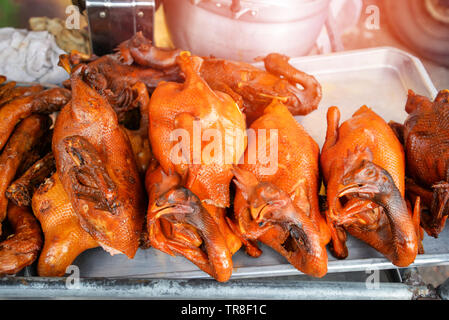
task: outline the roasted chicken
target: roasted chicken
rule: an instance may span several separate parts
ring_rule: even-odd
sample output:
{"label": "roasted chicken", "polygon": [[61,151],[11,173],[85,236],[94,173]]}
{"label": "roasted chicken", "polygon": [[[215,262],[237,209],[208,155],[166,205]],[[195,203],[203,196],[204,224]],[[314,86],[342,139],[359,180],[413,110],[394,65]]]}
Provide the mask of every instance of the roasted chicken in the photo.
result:
{"label": "roasted chicken", "polygon": [[199,198],[188,189],[181,186],[181,177],[175,173],[166,175],[160,166],[153,171],[148,170],[146,184],[149,195],[149,205],[147,219],[147,225],[149,241],[152,247],[171,255],[182,255],[198,266],[202,270],[219,281],[226,281],[231,277],[233,265],[230,252],[218,225],[204,207]]}
{"label": "roasted chicken", "polygon": [[83,228],[106,250],[112,254],[123,253],[130,258],[134,257],[139,245],[140,233],[142,229],[145,209],[145,197],[143,193],[143,184],[140,179],[136,162],[129,139],[123,129],[119,126],[116,114],[106,99],[85,83],[82,79],[83,70],[84,66],[80,65],[72,72],[71,79],[72,99],[61,111],[55,123],[53,139],[53,153],[55,157],[57,173]]}
{"label": "roasted chicken", "polygon": [[420,197],[422,205],[426,210],[421,211],[421,224],[429,235],[437,237],[445,225],[446,220],[449,214],[449,100],[449,90],[441,90],[433,102],[426,97],[418,95],[410,90],[405,109],[409,115],[403,126],[395,123],[390,124],[396,131],[403,142],[406,156],[407,176],[411,179],[407,179],[406,188],[407,193],[413,197]]}
{"label": "roasted chicken", "polygon": [[319,168],[319,148],[317,144],[294,118],[286,106],[275,99],[265,110],[263,116],[253,122],[250,128],[248,148],[245,153],[244,160],[234,171],[236,177],[235,182],[238,187],[234,202],[235,222],[240,234],[245,238],[252,240],[259,240],[282,254],[291,264],[304,273],[318,277],[324,276],[327,271],[327,254],[325,246],[330,241],[330,234],[325,220],[319,210],[318,195],[320,183]]}
{"label": "roasted chicken", "polygon": [[369,108],[365,106],[357,111],[351,118],[340,125],[340,114],[337,107],[331,107],[328,111],[327,118],[328,126],[326,140],[322,150],[321,161],[325,184],[327,185],[327,218],[332,236],[332,249],[335,256],[339,258],[345,258],[348,254],[345,243],[347,231],[376,249],[398,266],[403,267],[410,265],[415,259],[418,252],[419,242],[419,215],[416,210],[412,213],[404,200],[405,168],[405,158],[403,149],[399,141],[386,122]]}
{"label": "roasted chicken", "polygon": [[33,215],[29,207],[18,207],[11,203],[8,204],[7,215],[8,221],[14,232],[7,239],[0,243],[0,276],[8,274],[10,275],[15,274],[27,266],[31,265],[36,259],[42,246],[42,238],[40,226],[36,219]]}
{"label": "roasted chicken", "polygon": [[185,83],[164,82],[160,84],[153,93],[150,103],[150,128],[149,133],[150,141],[154,155],[165,173],[176,173],[180,175],[182,182],[182,186],[188,189],[201,200],[202,204],[214,219],[225,238],[230,252],[234,253],[240,248],[241,242],[228,226],[225,220],[225,208],[230,206],[230,184],[232,177],[232,165],[238,162],[246,147],[245,124],[244,117],[238,106],[230,96],[220,91],[213,91],[201,77],[199,71],[203,62],[202,58],[190,55],[187,51],[178,56],[178,63],[185,77]]}
{"label": "roasted chicken", "polygon": [[63,187],[57,174],[54,174],[51,178],[47,179],[37,190],[34,194],[32,200],[32,207],[35,215],[39,221],[43,231],[45,239],[44,246],[40,255],[38,263],[38,274],[41,276],[62,276],[66,273],[66,268],[74,261],[76,257],[84,251],[91,248],[98,247],[98,244],[88,232],[81,227],[79,219],[72,206],[68,196]]}

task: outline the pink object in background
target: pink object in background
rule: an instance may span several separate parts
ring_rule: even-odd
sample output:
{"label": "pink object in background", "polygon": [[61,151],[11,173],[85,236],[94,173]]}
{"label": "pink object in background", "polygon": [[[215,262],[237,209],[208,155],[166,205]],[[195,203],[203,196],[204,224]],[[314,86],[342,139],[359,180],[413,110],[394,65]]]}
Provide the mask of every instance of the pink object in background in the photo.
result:
{"label": "pink object in background", "polygon": [[206,56],[212,55],[216,57],[253,62],[256,57],[265,55],[271,52],[278,52],[293,57],[306,55],[311,51],[324,24],[329,11],[330,0],[242,0],[238,1],[224,0],[163,0],[166,20],[173,42],[176,47],[188,50],[197,55]]}

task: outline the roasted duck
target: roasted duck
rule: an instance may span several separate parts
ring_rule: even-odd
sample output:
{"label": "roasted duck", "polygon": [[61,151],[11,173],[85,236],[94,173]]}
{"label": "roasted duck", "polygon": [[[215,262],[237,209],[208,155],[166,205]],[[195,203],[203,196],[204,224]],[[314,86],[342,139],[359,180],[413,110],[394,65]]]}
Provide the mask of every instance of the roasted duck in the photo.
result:
{"label": "roasted duck", "polygon": [[[321,87],[317,80],[312,76],[298,70],[288,63],[289,59],[287,56],[275,53],[267,55],[263,60],[266,71],[261,70],[248,63],[231,61],[222,59],[212,58],[205,58],[200,70],[201,75],[213,89],[225,91],[235,98],[235,93],[243,99],[243,108],[248,126],[262,115],[266,106],[270,104],[273,98],[279,99],[288,107],[290,112],[294,115],[306,115],[317,108],[322,96],[321,91]],[[298,83],[303,89],[297,87]]]}
{"label": "roasted duck", "polygon": [[7,79],[5,76],[1,75],[0,76],[0,98],[1,98],[6,95],[15,87],[17,83],[15,81],[11,81],[7,82],[6,83]]}
{"label": "roasted duck", "polygon": [[[34,85],[32,86],[18,86],[10,88],[7,90],[1,90],[5,87],[3,85],[0,89],[2,92],[3,91],[0,95],[0,107],[1,107],[6,104],[17,98],[26,97],[44,90],[42,86],[38,85]],[[9,82],[8,84],[11,83],[15,83],[13,82]]]}
{"label": "roasted duck", "polygon": [[[301,271],[312,276],[321,277],[327,273],[327,254],[325,246],[330,241],[330,234],[325,220],[319,210],[318,195],[320,183],[319,170],[319,148],[317,144],[294,118],[286,106],[276,100],[271,103],[265,110],[263,116],[253,122],[249,130],[253,132],[253,140],[249,134],[249,142],[243,162],[234,171],[236,177],[235,182],[238,187],[234,202],[235,222],[240,234],[245,238],[252,240],[259,240],[273,248],[281,254],[294,266]],[[268,155],[271,161],[264,161],[267,156],[260,157],[264,153]],[[257,154],[257,159],[251,160],[252,156]]]}
{"label": "roasted duck", "polygon": [[117,51],[119,53],[120,61],[125,64],[128,65],[135,63],[140,66],[160,70],[166,70],[170,68],[177,68],[176,58],[182,50],[176,49],[166,49],[154,47],[151,41],[143,36],[142,32],[138,32],[130,39],[123,42],[118,46]]}
{"label": "roasted duck", "polygon": [[200,199],[189,190],[181,186],[181,177],[175,173],[170,175],[165,174],[160,166],[153,171],[148,170],[146,184],[149,195],[149,205],[147,219],[148,236],[151,246],[170,255],[183,255],[201,269],[219,281],[226,281],[231,277],[233,265],[230,252],[227,246],[226,241],[219,229],[217,224],[201,203]]}
{"label": "roasted duck", "polygon": [[32,200],[32,205],[33,211],[40,223],[44,234],[45,239],[44,246],[40,255],[38,263],[38,274],[41,276],[62,276],[66,273],[66,268],[74,261],[76,257],[84,251],[91,248],[98,247],[99,245],[88,232],[81,227],[78,216],[75,212],[57,174],[54,174],[51,178],[47,179],[37,190],[34,194]]}
{"label": "roasted duck", "polygon": [[185,83],[164,82],[160,84],[153,93],[150,103],[150,128],[149,133],[150,141],[154,155],[165,173],[176,173],[180,175],[182,182],[182,186],[188,189],[200,199],[202,204],[215,220],[226,240],[229,249],[233,254],[240,248],[241,242],[228,226],[225,220],[225,208],[230,206],[230,184],[232,177],[232,165],[238,162],[246,146],[244,117],[238,106],[230,96],[219,91],[213,91],[201,77],[199,73],[203,59],[183,51],[178,58],[178,63],[185,77]]}
{"label": "roasted duck", "polygon": [[42,246],[42,238],[40,226],[36,219],[33,215],[29,207],[18,207],[11,203],[8,206],[7,215],[8,221],[13,230],[13,234],[1,243],[0,241],[0,276],[8,274],[10,275],[15,274],[27,266],[31,265],[36,259]]}
{"label": "roasted duck", "polygon": [[62,88],[53,88],[23,97],[12,100],[0,108],[0,150],[3,148],[16,125],[22,120],[34,113],[41,113],[48,114],[60,110],[70,99],[70,91]]}
{"label": "roasted duck", "polygon": [[[265,107],[269,105],[273,98],[281,99],[293,115],[305,115],[316,109],[321,99],[321,87],[314,77],[296,69],[288,63],[289,57],[276,53],[272,53],[262,59],[264,63],[266,71],[260,69],[250,64],[209,57],[204,57],[199,72],[201,76],[213,90],[218,90],[229,94],[240,106],[245,113],[248,126],[262,114]],[[176,56],[182,51],[178,49],[172,50],[164,50],[153,47],[151,42],[139,32],[131,39],[119,45],[117,51],[120,61],[127,65],[135,64],[157,70],[163,70],[180,71],[175,68]],[[178,78],[164,80],[181,82]],[[303,89],[297,88],[298,83]],[[160,81],[158,77],[154,77],[155,80]]]}
{"label": "roasted duck", "polygon": [[327,118],[328,126],[326,140],[322,150],[321,161],[325,184],[327,185],[327,219],[332,235],[332,249],[335,256],[339,258],[345,258],[348,254],[345,243],[346,237],[346,231],[370,245],[383,254],[396,265],[402,267],[407,266],[413,262],[418,252],[419,240],[419,215],[416,210],[412,213],[404,200],[405,166],[405,158],[403,149],[399,141],[386,122],[370,109],[365,106],[354,113],[353,117],[339,125],[340,115],[338,107],[331,107],[328,111]]}
{"label": "roasted duck", "polygon": [[417,95],[410,89],[405,111],[410,115],[403,125],[391,124],[403,141],[406,156],[407,172],[408,179],[406,185],[406,192],[414,197],[419,196],[423,205],[426,209],[421,212],[421,224],[429,235],[437,237],[444,227],[447,218],[449,214],[449,97],[449,90],[441,90],[433,102],[426,97]]}
{"label": "roasted duck", "polygon": [[122,114],[128,110],[133,100],[133,91],[131,88],[138,82],[145,83],[150,94],[161,81],[182,81],[175,59],[181,50],[166,50],[153,47],[151,41],[145,38],[140,31],[138,33],[128,40],[119,45],[116,53],[102,56],[103,57],[90,56],[74,51],[70,55],[62,56],[60,60],[60,65],[70,73],[71,69],[82,63],[88,66],[83,68],[84,72],[84,81],[90,86],[94,88],[101,94],[105,96],[110,104],[118,114],[120,119],[122,119]]}
{"label": "roasted duck", "polygon": [[6,190],[16,175],[19,168],[39,142],[48,131],[51,124],[51,120],[48,116],[42,115],[33,115],[21,121],[21,122],[14,131],[0,156],[0,172],[2,173],[0,181],[0,235],[1,233],[1,222],[5,219],[7,212],[8,200],[6,196]]}
{"label": "roasted duck", "polygon": [[51,152],[36,162],[19,178],[12,183],[8,188],[6,192],[6,197],[11,201],[18,206],[30,206],[32,197],[36,189],[48,178],[56,171],[55,162],[53,154]]}
{"label": "roasted duck", "polygon": [[147,169],[151,166],[152,170],[158,165],[154,158],[151,149],[148,136],[149,128],[149,108],[150,98],[145,84],[141,82],[137,82],[131,89],[135,98],[132,102],[130,109],[138,109],[140,113],[139,127],[135,130],[124,128],[130,140],[132,149],[140,172],[144,178]]}
{"label": "roasted duck", "polygon": [[57,173],[83,228],[106,250],[112,254],[123,253],[132,259],[138,249],[140,235],[143,225],[145,205],[145,197],[137,166],[129,139],[123,129],[119,126],[116,114],[106,99],[91,88],[82,80],[84,66],[80,65],[71,75],[72,100],[62,109],[55,123],[53,139],[53,153],[55,157]]}

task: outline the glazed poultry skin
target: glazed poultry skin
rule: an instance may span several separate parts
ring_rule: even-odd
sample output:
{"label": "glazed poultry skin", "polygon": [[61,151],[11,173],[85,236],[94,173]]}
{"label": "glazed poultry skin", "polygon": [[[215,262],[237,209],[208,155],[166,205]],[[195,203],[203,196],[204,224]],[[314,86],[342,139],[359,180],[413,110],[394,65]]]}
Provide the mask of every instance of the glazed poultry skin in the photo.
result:
{"label": "glazed poultry skin", "polygon": [[139,170],[144,178],[146,172],[149,167],[153,166],[153,170],[156,164],[152,152],[148,136],[149,126],[149,108],[150,98],[145,84],[141,82],[137,82],[131,89],[135,94],[135,98],[132,103],[132,108],[138,108],[141,116],[140,119],[139,127],[136,131],[124,128],[131,143],[131,145]]}
{"label": "glazed poultry skin", "polygon": [[[234,207],[236,223],[242,235],[247,238],[260,241],[270,246],[284,256],[294,266],[301,271],[312,276],[321,277],[327,273],[327,254],[325,246],[330,241],[330,234],[325,220],[319,211],[318,196],[320,178],[319,173],[319,148],[317,144],[294,118],[286,106],[275,99],[264,111],[264,115],[255,121],[250,127],[255,133],[265,130],[268,137],[265,141],[258,134],[257,139],[250,140],[243,162],[234,171],[236,177],[235,182],[238,188],[235,198]],[[255,163],[250,160],[251,154],[260,153],[260,148],[266,148],[266,154],[270,154],[270,145],[273,141],[278,144],[277,157],[277,170],[271,170],[258,157]]]}
{"label": "glazed poultry skin", "polygon": [[51,120],[48,116],[42,115],[32,115],[21,122],[14,131],[0,156],[0,171],[2,174],[0,181],[0,227],[2,222],[5,218],[7,213],[8,200],[6,196],[6,190],[16,175],[19,168],[31,151],[37,145],[39,141],[48,131],[51,124]]}
{"label": "glazed poultry skin", "polygon": [[55,162],[53,154],[50,152],[41,159],[36,162],[19,178],[10,185],[6,191],[6,197],[15,204],[22,207],[31,205],[31,199],[34,192],[41,184],[55,172]]}
{"label": "glazed poultry skin", "polygon": [[22,86],[13,88],[10,90],[0,95],[0,108],[4,105],[16,99],[16,98],[25,97],[42,91],[45,89],[40,85],[34,85],[32,86]]}
{"label": "glazed poultry skin", "polygon": [[15,274],[27,266],[31,265],[37,258],[42,247],[42,238],[40,226],[29,207],[19,207],[11,203],[9,203],[7,210],[7,218],[14,231],[13,235],[12,235],[2,242],[0,242],[0,276],[5,275],[11,275]]}
{"label": "glazed poultry skin", "polygon": [[345,230],[354,236],[369,244],[388,258],[397,266],[407,266],[413,262],[418,252],[418,235],[419,223],[409,210],[404,199],[405,169],[405,158],[402,146],[391,129],[382,118],[364,105],[351,118],[339,125],[340,115],[338,108],[334,107],[329,108],[327,116],[328,126],[326,139],[321,156],[321,164],[325,183],[327,187],[327,199],[328,205],[327,218],[332,234],[332,247],[334,255],[339,258],[345,258],[348,254],[345,242],[346,238]]}
{"label": "glazed poultry skin", "polygon": [[[262,116],[265,108],[270,104],[273,98],[280,100],[285,104],[293,115],[307,115],[318,107],[320,101],[322,96],[320,84],[314,77],[298,70],[288,63],[289,59],[287,56],[276,53],[272,53],[263,58],[264,64],[266,71],[260,69],[250,64],[242,62],[238,62],[214,58],[205,58],[200,70],[201,75],[213,89],[224,91],[234,96],[236,101],[235,94],[241,97],[243,101],[243,110],[246,116],[247,125],[250,126],[252,122]],[[297,84],[301,85],[303,89],[298,89]]]}
{"label": "glazed poultry skin", "polygon": [[182,187],[180,177],[176,174],[167,174],[159,167],[152,171],[148,170],[146,178],[146,185],[149,196],[149,203],[147,219],[147,227],[149,240],[152,247],[171,255],[182,255],[218,281],[223,282],[230,279],[233,265],[230,252],[226,242],[216,222],[203,206],[199,198],[186,188]]}
{"label": "glazed poultry skin", "polygon": [[183,186],[193,192],[201,201],[203,205],[216,221],[228,244],[229,248],[233,254],[240,248],[241,243],[237,236],[230,230],[224,218],[225,210],[230,204],[230,184],[232,177],[232,165],[238,162],[246,147],[245,124],[245,119],[238,106],[230,96],[219,91],[213,91],[201,77],[198,72],[203,61],[200,57],[192,56],[187,52],[183,52],[178,58],[178,63],[185,77],[185,83],[164,82],[160,84],[153,93],[150,103],[150,126],[149,135],[153,153],[165,172],[175,172],[181,176]]}
{"label": "glazed poultry skin", "polygon": [[421,221],[424,228],[429,235],[437,237],[443,228],[449,213],[449,90],[441,90],[433,102],[426,97],[418,95],[410,90],[405,110],[410,114],[403,126],[397,127],[400,131],[400,135],[403,141],[406,154],[407,174],[411,179],[407,180],[406,187],[407,193],[420,197],[423,204],[428,210],[421,215]]}
{"label": "glazed poultry skin", "polygon": [[159,48],[153,46],[151,40],[145,38],[141,32],[137,32],[132,38],[123,42],[116,48],[117,52],[99,57],[86,55],[73,50],[69,56],[64,56],[59,63],[70,73],[70,69],[82,63],[87,64],[88,73],[90,74],[89,79],[84,80],[100,91],[108,89],[114,94],[118,94],[122,91],[138,82],[142,82],[146,85],[149,92],[151,93],[161,81],[181,81],[182,79],[179,73],[179,69],[176,63],[176,57],[179,55],[180,49],[171,50],[167,50]]}
{"label": "glazed poultry skin", "polygon": [[66,192],[75,211],[79,215],[81,226],[107,251],[112,254],[123,253],[132,259],[138,249],[140,234],[143,224],[145,206],[143,188],[130,142],[124,130],[119,126],[116,114],[105,98],[100,95],[83,81],[81,77],[83,65],[71,74],[72,99],[61,111],[56,121],[53,138],[53,153],[55,157],[57,172]]}
{"label": "glazed poultry skin", "polygon": [[78,216],[75,212],[57,174],[54,174],[51,178],[47,179],[37,190],[34,194],[32,200],[32,206],[34,214],[40,222],[45,239],[44,246],[40,254],[37,269],[39,276],[62,276],[66,273],[66,269],[75,259],[80,254],[84,251],[100,245],[81,227]]}
{"label": "glazed poultry skin", "polygon": [[16,86],[17,82],[13,81],[6,82],[6,77],[2,76],[3,83],[2,81],[0,84],[0,98],[4,98],[3,97],[8,95]]}
{"label": "glazed poultry skin", "polygon": [[[199,70],[201,76],[213,90],[217,90],[229,94],[244,111],[248,125],[263,114],[264,108],[270,104],[272,99],[276,98],[283,101],[293,115],[306,115],[317,108],[322,96],[320,84],[314,77],[299,70],[290,65],[288,56],[276,53],[272,53],[259,60],[263,60],[266,71],[247,63],[207,57],[202,57],[203,61]],[[136,65],[150,68],[154,70],[160,70],[173,75],[173,79],[159,79],[160,77],[154,76],[157,82],[161,80],[182,82],[182,78],[176,78],[175,73],[180,71],[176,64],[176,60],[181,51],[180,49],[166,50],[154,47],[150,40],[146,39],[141,33],[137,33],[133,38],[120,44],[117,49],[117,54],[121,62],[127,65]],[[298,83],[303,89],[298,88]]]}
{"label": "glazed poultry skin", "polygon": [[160,70],[164,70],[177,67],[176,59],[181,51],[180,49],[164,49],[153,46],[152,41],[144,37],[142,32],[138,32],[130,39],[123,42],[118,46],[117,51],[119,53],[121,62],[127,65],[135,63],[140,66]]}
{"label": "glazed poultry skin", "polygon": [[43,91],[21,98],[14,99],[0,108],[0,150],[3,148],[16,125],[22,120],[34,113],[41,113],[48,114],[59,110],[70,100],[70,91],[62,88],[54,88]]}

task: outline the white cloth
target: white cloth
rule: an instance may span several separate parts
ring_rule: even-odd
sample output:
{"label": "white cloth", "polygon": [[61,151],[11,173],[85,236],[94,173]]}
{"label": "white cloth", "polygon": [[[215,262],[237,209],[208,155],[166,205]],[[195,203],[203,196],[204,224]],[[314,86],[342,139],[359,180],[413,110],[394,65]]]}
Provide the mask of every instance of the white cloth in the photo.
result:
{"label": "white cloth", "polygon": [[65,70],[57,65],[59,59],[59,55],[65,52],[56,45],[53,35],[46,31],[29,31],[24,29],[4,28],[0,28],[0,75],[6,76],[9,80],[13,80],[19,82],[35,82],[55,84],[60,84],[69,77]]}

